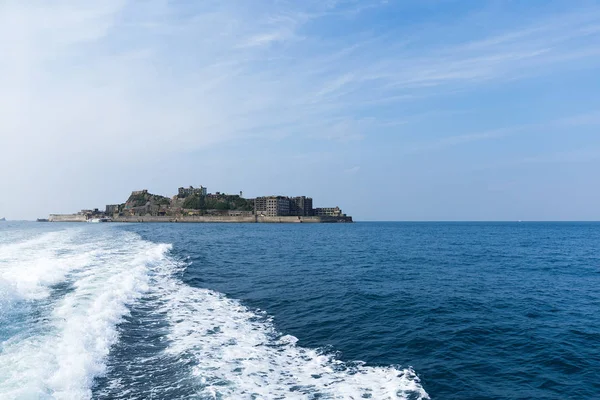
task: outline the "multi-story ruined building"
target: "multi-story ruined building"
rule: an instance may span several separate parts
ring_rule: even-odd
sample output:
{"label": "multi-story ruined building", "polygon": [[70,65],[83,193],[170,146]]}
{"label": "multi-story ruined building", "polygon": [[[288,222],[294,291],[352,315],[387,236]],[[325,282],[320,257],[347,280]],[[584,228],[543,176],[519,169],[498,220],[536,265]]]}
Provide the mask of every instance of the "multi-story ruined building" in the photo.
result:
{"label": "multi-story ruined building", "polygon": [[331,216],[336,217],[345,216],[339,207],[313,208],[313,202],[312,198],[304,196],[291,197],[279,196],[266,196],[255,198],[255,212],[257,215],[274,216]]}
{"label": "multi-story ruined building", "polygon": [[111,216],[114,214],[119,212],[119,205],[117,204],[113,204],[115,205],[106,205],[105,214],[109,216]]}
{"label": "multi-story ruined building", "polygon": [[290,201],[288,197],[280,196],[266,196],[264,197],[257,197],[255,200],[255,211],[256,215],[277,216],[290,216]]}
{"label": "multi-story ruined building", "polygon": [[207,188],[201,185],[199,188],[195,188],[191,186],[187,188],[182,187],[178,188],[178,197],[183,198],[183,197],[187,197],[193,195],[197,195],[206,196],[207,194]]}
{"label": "multi-story ruined building", "polygon": [[335,217],[344,216],[341,209],[340,208],[336,206],[337,207],[316,208],[314,210],[314,215],[317,216],[333,216]]}
{"label": "multi-story ruined building", "polygon": [[289,215],[294,216],[309,216],[313,215],[313,202],[312,198],[304,196],[299,196],[290,198],[289,197],[290,209]]}

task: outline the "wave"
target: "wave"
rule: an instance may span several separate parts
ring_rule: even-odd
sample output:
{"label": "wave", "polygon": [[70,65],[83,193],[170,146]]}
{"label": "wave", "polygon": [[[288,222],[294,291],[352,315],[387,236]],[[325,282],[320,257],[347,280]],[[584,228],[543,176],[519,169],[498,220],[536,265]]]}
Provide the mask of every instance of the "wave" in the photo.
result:
{"label": "wave", "polygon": [[422,399],[428,398],[413,370],[391,367],[369,367],[360,362],[346,363],[339,360],[333,355],[314,349],[298,346],[296,337],[278,334],[271,320],[264,314],[251,311],[237,301],[210,290],[192,288],[182,284],[175,284],[176,288],[167,294],[166,310],[172,329],[169,337],[171,344],[166,351],[181,357],[192,355],[196,362],[193,372],[202,383],[201,393],[208,399],[306,399],[310,398],[333,399],[397,399],[401,398]]}
{"label": "wave", "polygon": [[73,245],[70,243],[72,232],[49,232],[30,238],[6,244],[0,245],[0,284],[3,289],[0,301],[13,301],[19,299],[33,300],[43,298],[49,295],[49,287],[63,280],[65,276],[71,269],[85,264],[87,252],[74,248],[72,252],[67,253],[62,250]]}
{"label": "wave", "polygon": [[[117,326],[128,311],[128,306],[147,291],[148,272],[152,261],[163,258],[169,246],[158,246],[140,241],[135,235],[114,235],[114,231],[93,235],[77,230],[45,234],[33,239],[0,247],[0,254],[7,256],[0,265],[3,286],[12,290],[3,291],[4,305],[29,310],[18,317],[25,319],[21,330],[14,332],[10,338],[3,342],[0,354],[0,398],[31,398],[80,399],[90,398],[94,378],[105,373],[105,360],[118,338]],[[3,312],[1,324],[8,327],[20,323]]]}
{"label": "wave", "polygon": [[[132,356],[110,355],[127,325],[122,323],[136,305],[143,304],[148,314],[139,326],[150,331],[161,320],[165,325],[164,346],[156,349],[161,360],[183,360],[181,369],[187,374],[185,382],[194,381],[194,397],[204,399],[355,399],[362,398],[385,399],[429,399],[414,371],[409,368],[367,366],[360,362],[346,363],[323,351],[297,346],[297,338],[277,332],[272,321],[265,313],[250,310],[237,301],[214,291],[192,287],[182,282],[179,276],[187,265],[170,255],[171,245],[143,241],[138,235],[112,228],[85,228],[44,234],[32,239],[0,246],[0,293],[21,311],[33,303],[33,308],[21,315],[26,321],[0,347],[0,398],[23,398],[87,399],[112,389],[111,398],[147,398],[148,393],[138,390],[135,382],[123,385],[123,379],[109,371],[114,365],[133,363]],[[144,376],[164,375],[165,363],[141,363]],[[8,314],[0,314],[0,324],[17,326],[17,321]],[[165,388],[156,386],[150,391],[157,399],[166,396]],[[106,387],[93,391],[103,375]]]}

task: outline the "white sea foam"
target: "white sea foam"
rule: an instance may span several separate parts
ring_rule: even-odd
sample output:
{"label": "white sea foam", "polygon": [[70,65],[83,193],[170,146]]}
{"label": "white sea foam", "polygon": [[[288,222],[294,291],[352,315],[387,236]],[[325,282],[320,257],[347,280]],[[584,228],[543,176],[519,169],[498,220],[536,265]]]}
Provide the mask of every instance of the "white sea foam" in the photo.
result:
{"label": "white sea foam", "polygon": [[[12,300],[19,299],[32,300],[44,298],[49,294],[49,287],[64,280],[65,275],[72,269],[85,266],[89,253],[84,249],[85,244],[73,244],[71,240],[73,232],[64,232],[47,233],[17,242],[0,245],[0,287],[2,291],[0,298],[0,305],[2,300]],[[72,251],[66,252],[66,247]]]}
{"label": "white sea foam", "polygon": [[167,351],[174,355],[192,355],[198,361],[193,372],[203,384],[202,398],[211,399],[303,399],[314,398],[333,399],[354,399],[369,398],[376,399],[429,398],[412,369],[402,369],[391,367],[369,367],[359,363],[348,364],[313,349],[296,346],[297,338],[288,335],[282,336],[277,333],[271,321],[263,315],[251,311],[238,302],[214,291],[190,287],[175,280],[166,280],[158,289],[164,292],[164,306],[172,327],[169,337],[172,343]]}
{"label": "white sea foam", "polygon": [[[105,373],[105,361],[111,347],[118,340],[117,325],[128,312],[129,305],[147,291],[150,266],[164,258],[169,247],[141,241],[135,234],[106,230],[87,237],[81,231],[70,231],[43,235],[30,241],[2,247],[3,260],[2,269],[4,284],[17,289],[6,295],[37,304],[36,313],[40,315],[29,326],[3,343],[0,349],[0,399],[36,398],[75,399],[89,399],[94,378]],[[51,286],[64,282],[69,288],[62,288],[62,295],[50,300]]]}
{"label": "white sea foam", "polygon": [[[377,399],[428,398],[413,370],[390,367],[371,367],[356,363],[344,363],[317,350],[298,346],[296,337],[279,335],[270,320],[260,313],[249,310],[237,301],[210,290],[189,287],[176,276],[186,266],[169,256],[169,245],[145,242],[136,235],[115,229],[86,227],[45,234],[11,244],[0,243],[0,292],[7,288],[3,296],[12,300],[37,305],[35,320],[0,345],[0,399],[91,399],[94,379],[106,373],[106,361],[111,348],[118,340],[118,325],[129,311],[129,306],[146,294],[155,301],[157,319],[166,317],[170,325],[168,356],[195,360],[191,373],[200,386],[199,399],[305,399],[318,397],[325,399]],[[107,386],[119,387],[118,378]],[[123,388],[124,397],[134,388]],[[59,290],[54,286],[59,283],[63,284]]]}

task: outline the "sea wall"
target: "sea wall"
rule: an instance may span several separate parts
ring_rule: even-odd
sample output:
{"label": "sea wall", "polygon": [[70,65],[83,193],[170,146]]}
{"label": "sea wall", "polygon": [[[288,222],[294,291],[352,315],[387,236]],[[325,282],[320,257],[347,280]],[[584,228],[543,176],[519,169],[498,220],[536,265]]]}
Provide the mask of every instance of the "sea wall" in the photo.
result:
{"label": "sea wall", "polygon": [[333,217],[311,216],[302,216],[304,217],[290,216],[271,217],[263,216],[184,216],[180,217],[164,216],[134,216],[130,217],[114,217],[112,222],[166,222],[189,223],[325,223],[352,222],[352,217]]}
{"label": "sea wall", "polygon": [[111,218],[113,222],[169,222],[198,223],[209,222],[232,223],[252,223],[256,222],[254,216],[245,217],[243,216],[182,216],[178,217],[170,216],[148,216],[124,216]]}
{"label": "sea wall", "polygon": [[86,222],[86,217],[85,215],[75,214],[50,214],[49,219],[50,222]]}
{"label": "sea wall", "polygon": [[[148,216],[123,216],[111,218],[113,222],[126,222],[133,223],[142,222],[165,223],[169,222],[186,223],[344,223],[353,222],[351,217],[312,216],[280,216],[276,217],[268,216],[184,216],[177,217],[169,216]],[[52,214],[48,217],[50,222],[86,222],[86,216],[78,214]]]}
{"label": "sea wall", "polygon": [[352,217],[339,217],[317,216],[304,216],[300,217],[296,216],[281,216],[275,217],[257,216],[257,222],[260,223],[339,223],[337,222],[343,223],[352,222]]}

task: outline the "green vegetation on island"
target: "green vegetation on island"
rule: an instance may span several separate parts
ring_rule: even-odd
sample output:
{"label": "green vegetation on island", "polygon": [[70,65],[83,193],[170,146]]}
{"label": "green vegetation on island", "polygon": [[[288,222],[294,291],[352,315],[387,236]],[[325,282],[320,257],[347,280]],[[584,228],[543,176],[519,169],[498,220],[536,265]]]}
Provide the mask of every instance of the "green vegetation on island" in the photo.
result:
{"label": "green vegetation on island", "polygon": [[252,211],[254,207],[254,203],[253,200],[243,198],[238,195],[227,195],[223,194],[213,195],[208,195],[194,194],[184,198],[183,209],[204,210],[222,210],[245,211]]}
{"label": "green vegetation on island", "polygon": [[133,191],[125,203],[107,206],[106,215],[112,216],[117,214],[125,216],[142,215],[163,215],[172,216],[216,214],[232,212],[252,215],[254,211],[254,199],[246,199],[239,195],[233,195],[221,193],[208,193],[204,187],[196,188],[191,187],[187,188],[179,188],[178,194],[171,198],[150,193],[146,190]]}

